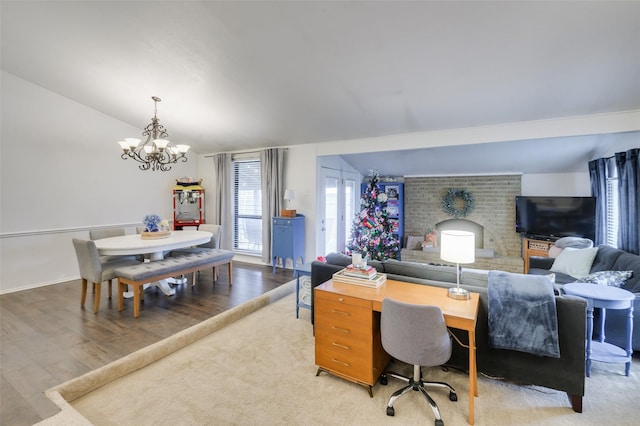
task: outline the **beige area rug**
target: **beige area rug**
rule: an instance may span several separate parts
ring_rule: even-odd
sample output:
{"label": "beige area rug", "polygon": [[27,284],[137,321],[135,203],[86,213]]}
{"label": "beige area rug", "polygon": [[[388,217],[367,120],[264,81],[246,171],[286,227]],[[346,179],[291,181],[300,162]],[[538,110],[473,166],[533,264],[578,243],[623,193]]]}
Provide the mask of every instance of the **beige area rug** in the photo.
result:
{"label": "beige area rug", "polygon": [[[396,401],[396,417],[386,417],[385,410],[388,396],[402,384],[390,378],[388,386],[375,385],[373,398],[369,398],[365,388],[324,373],[317,377],[314,362],[314,343],[309,311],[301,308],[299,320],[295,318],[294,294],[289,295],[255,311],[142,368],[122,376],[117,361],[100,369],[100,381],[82,377],[46,392],[64,408],[61,413],[40,423],[44,425],[128,425],[283,425],[288,424],[327,425],[392,425],[433,424],[433,416],[422,396],[412,392]],[[479,396],[476,400],[475,425],[637,425],[640,361],[635,358],[630,377],[624,377],[624,365],[594,363],[591,377],[586,379],[586,395],[582,415],[572,411],[565,393],[544,388],[519,386],[483,377],[479,378]],[[427,377],[448,382],[458,390],[459,401],[450,403],[447,392],[434,390],[431,394],[438,403],[446,425],[467,425],[468,399],[468,375],[434,368],[425,372]],[[397,369],[409,373],[412,367],[402,366]],[[94,389],[82,391],[80,386],[88,384]],[[272,301],[282,294],[268,296]],[[111,374],[121,377],[109,381]]]}

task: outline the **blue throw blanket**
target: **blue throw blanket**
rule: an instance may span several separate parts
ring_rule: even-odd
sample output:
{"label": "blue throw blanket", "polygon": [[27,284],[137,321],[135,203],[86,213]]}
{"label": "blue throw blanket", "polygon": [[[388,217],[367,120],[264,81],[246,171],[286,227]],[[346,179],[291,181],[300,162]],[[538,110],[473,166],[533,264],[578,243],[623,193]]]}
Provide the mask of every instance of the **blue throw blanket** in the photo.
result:
{"label": "blue throw blanket", "polygon": [[555,298],[551,280],[545,276],[517,274],[499,271],[490,271],[488,277],[488,315],[489,345],[495,348],[514,350],[544,356],[559,358],[560,356]]}

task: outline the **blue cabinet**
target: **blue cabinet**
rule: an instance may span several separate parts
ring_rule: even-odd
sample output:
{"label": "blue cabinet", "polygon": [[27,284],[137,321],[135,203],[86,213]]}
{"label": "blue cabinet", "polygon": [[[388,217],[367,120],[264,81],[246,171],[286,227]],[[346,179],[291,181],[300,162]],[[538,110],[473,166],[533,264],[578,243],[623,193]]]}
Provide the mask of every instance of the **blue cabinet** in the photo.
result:
{"label": "blue cabinet", "polygon": [[295,273],[297,258],[301,259],[301,264],[304,263],[305,237],[304,215],[298,215],[292,218],[284,217],[274,217],[272,229],[272,254],[273,270],[274,274],[278,262],[278,258],[282,258],[282,267],[285,267],[287,258],[291,258]]}

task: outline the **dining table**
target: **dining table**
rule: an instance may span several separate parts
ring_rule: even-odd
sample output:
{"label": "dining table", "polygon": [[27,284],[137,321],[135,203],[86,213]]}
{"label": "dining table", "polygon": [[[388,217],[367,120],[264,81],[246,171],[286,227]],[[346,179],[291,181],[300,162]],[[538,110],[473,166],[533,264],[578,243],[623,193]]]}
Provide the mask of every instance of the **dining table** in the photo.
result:
{"label": "dining table", "polygon": [[[148,255],[149,262],[163,259],[166,253],[172,250],[199,245],[209,242],[214,234],[206,231],[192,230],[181,230],[179,231],[173,231],[165,237],[161,238],[143,238],[141,234],[135,234],[98,239],[94,241],[99,254],[105,256],[117,256]],[[171,279],[161,280],[152,284],[161,289],[165,295],[170,296],[175,294],[175,290],[169,285],[184,283],[184,277],[179,279]]]}

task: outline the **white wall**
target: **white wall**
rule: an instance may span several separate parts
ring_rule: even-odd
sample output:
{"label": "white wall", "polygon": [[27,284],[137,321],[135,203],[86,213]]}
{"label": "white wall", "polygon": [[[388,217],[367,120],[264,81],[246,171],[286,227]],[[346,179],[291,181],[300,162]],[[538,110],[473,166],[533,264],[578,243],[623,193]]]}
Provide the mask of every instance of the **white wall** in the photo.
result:
{"label": "white wall", "polygon": [[589,173],[566,173],[544,174],[526,174],[522,176],[521,183],[521,189],[522,195],[529,196],[591,196],[590,180]]}
{"label": "white wall", "polygon": [[[72,236],[88,237],[88,230],[95,227],[124,226],[131,232],[144,215],[153,212],[167,218],[172,218],[171,190],[177,177],[188,176],[204,179],[204,186],[213,181],[211,159],[195,153],[190,153],[188,162],[176,165],[171,172],[140,171],[132,160],[120,160],[120,150],[115,142],[126,136],[139,134],[146,122],[137,127],[124,123],[2,71],[0,162],[1,193],[0,236],[0,293],[71,280],[79,277],[71,241]],[[305,216],[306,246],[306,262],[316,258],[317,199],[318,195],[316,179],[319,159],[344,153],[386,151],[389,147],[414,148],[461,143],[557,136],[575,133],[578,126],[571,119],[557,122],[520,123],[515,126],[490,126],[478,135],[478,129],[465,129],[313,144],[289,146],[285,159],[285,186],[296,191],[295,208]],[[544,175],[523,175],[523,195],[590,195],[588,172]],[[577,124],[593,126],[593,132],[619,131],[633,125],[626,123],[609,122],[611,118],[630,119],[625,115],[612,114],[600,120],[591,118],[588,123]],[[212,208],[213,197],[206,197],[206,211]],[[161,123],[171,130],[170,116]]]}
{"label": "white wall", "polygon": [[[522,176],[522,195],[529,196],[591,196],[591,192],[590,175],[588,171],[588,163],[584,167],[584,172],[570,173],[536,174],[526,174]],[[622,152],[635,147],[640,147],[640,132],[618,133],[616,136],[607,146],[608,149],[597,157],[612,157],[618,152]]]}
{"label": "white wall", "polygon": [[338,155],[368,152],[382,152],[391,150],[414,149],[432,147],[539,139],[591,135],[604,135],[612,133],[633,132],[640,130],[640,110],[633,110],[584,116],[491,125],[410,133],[348,140],[334,141],[318,144],[318,155]]}
{"label": "white wall", "polygon": [[[316,173],[316,144],[286,146],[284,166],[285,170],[284,175],[285,188],[294,189],[296,198],[293,202],[292,208],[297,210],[297,213],[305,216],[305,262],[312,260],[315,256],[315,245]],[[204,180],[203,185],[206,191],[213,190],[207,184],[215,182],[215,175],[212,158],[208,155],[199,155],[198,164],[199,176]],[[250,263],[263,264],[260,257],[241,255],[236,255],[234,259]],[[205,197],[205,211],[215,208],[214,197]],[[291,267],[290,259],[287,266]]]}
{"label": "white wall", "polygon": [[[124,123],[2,71],[1,77],[0,189],[1,210],[0,223],[0,293],[78,278],[78,272],[71,240],[73,236],[88,237],[88,229],[113,225],[132,227],[141,222],[144,215],[154,212],[168,219],[172,218],[172,189],[178,176],[196,176],[196,154],[191,154],[187,163],[178,164],[169,172],[140,171],[134,161],[120,159],[121,150],[116,142],[126,136],[139,135],[146,123],[141,123],[139,128]],[[170,116],[163,124],[170,130]]]}

